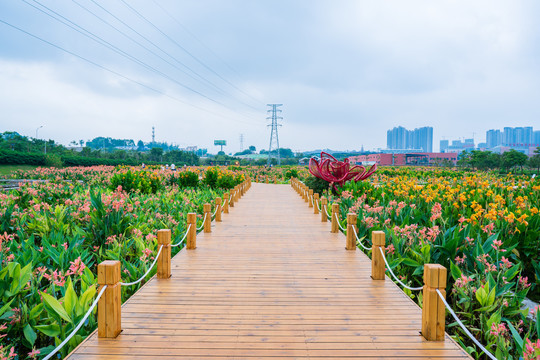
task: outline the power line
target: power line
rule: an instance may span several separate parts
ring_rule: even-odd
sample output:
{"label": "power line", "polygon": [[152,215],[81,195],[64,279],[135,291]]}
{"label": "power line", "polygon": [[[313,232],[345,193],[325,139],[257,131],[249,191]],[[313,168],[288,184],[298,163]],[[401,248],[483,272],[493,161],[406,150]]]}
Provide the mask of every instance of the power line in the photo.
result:
{"label": "power line", "polygon": [[[201,80],[212,86],[216,90],[222,94],[227,95],[234,99],[240,103],[257,111],[260,110],[255,108],[250,105],[245,103],[239,99],[237,99],[232,95],[228,93],[224,90],[211,81],[207,79],[175,57],[168,52],[164,50],[147,37],[142,34],[110,11],[96,1],[94,0],[89,0],[101,9],[139,36],[158,50],[170,58],[195,75]],[[150,22],[134,9],[128,6],[131,10],[135,12],[138,17],[142,17],[145,21]],[[72,1],[77,3],[75,0]]]}
{"label": "power line", "polygon": [[247,123],[244,121],[242,121],[236,118],[232,118],[209,110],[187,102],[178,98],[161,91],[131,78],[97,63],[87,58],[77,54],[60,46],[40,37],[25,30],[12,24],[0,19],[0,22],[29,36],[45,43],[51,46],[69,54],[117,76],[136,84],[149,90],[167,97],[173,100],[192,107],[197,109],[219,117],[240,122]]}
{"label": "power line", "polygon": [[[192,32],[167,10],[155,0],[152,0],[153,2],[157,6],[168,16],[175,22],[187,33],[198,42],[207,50],[226,66],[228,68],[238,76],[240,74],[231,66],[216,53]],[[246,93],[240,90],[242,93],[251,98],[259,103],[263,104],[263,101],[255,97],[248,93]]]}
{"label": "power line", "polygon": [[[219,74],[200,60],[184,47],[167,34],[145,17],[139,12],[124,0],[120,0],[124,5],[130,9],[139,17],[151,26],[168,39],[182,50],[197,62],[225,82],[234,88],[241,92],[245,94],[242,90]],[[245,105],[257,110],[256,108],[244,102]]]}

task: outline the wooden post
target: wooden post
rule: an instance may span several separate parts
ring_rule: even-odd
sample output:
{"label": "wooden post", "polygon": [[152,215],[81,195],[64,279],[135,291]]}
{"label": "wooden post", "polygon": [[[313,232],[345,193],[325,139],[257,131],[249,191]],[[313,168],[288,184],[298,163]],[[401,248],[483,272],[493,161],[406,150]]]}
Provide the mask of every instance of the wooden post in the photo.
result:
{"label": "wooden post", "polygon": [[268,184],[269,182],[269,177],[270,176],[266,175],[265,183]]}
{"label": "wooden post", "polygon": [[274,176],[274,184],[277,184],[277,176]]}
{"label": "wooden post", "polygon": [[321,196],[321,222],[327,222],[327,215],[325,209],[327,206],[328,202],[327,198],[323,196],[322,198]]}
{"label": "wooden post", "polygon": [[314,210],[314,214],[319,214],[319,210],[318,206],[319,200],[319,195],[320,194],[316,193],[314,195],[314,205],[313,203]]}
{"label": "wooden post", "polygon": [[211,204],[207,203],[203,205],[204,217],[204,233],[211,233],[211,220],[212,222]]}
{"label": "wooden post", "polygon": [[310,189],[308,191],[308,207],[313,207],[313,191],[314,190]]}
{"label": "wooden post", "polygon": [[216,216],[215,218],[216,222],[221,222],[222,220],[222,208],[221,203],[222,205],[222,199],[218,197],[218,198],[215,199],[216,211]]}
{"label": "wooden post", "polygon": [[197,230],[196,217],[196,213],[188,213],[187,216],[187,225],[190,226],[186,241],[186,249],[190,250],[196,248],[196,238]]}
{"label": "wooden post", "polygon": [[158,248],[163,245],[160,255],[157,262],[157,279],[166,279],[170,278],[171,274],[171,229],[162,229],[157,231],[157,240]]}
{"label": "wooden post", "polygon": [[229,207],[234,207],[235,197],[234,192],[235,194],[235,188],[232,188],[230,192],[230,196]]}
{"label": "wooden post", "polygon": [[121,331],[121,286],[119,282],[121,278],[120,261],[114,260],[106,260],[98,265],[98,282],[99,286],[98,291],[100,291],[104,285],[108,285],[98,303],[98,338],[115,338]]}
{"label": "wooden post", "polygon": [[380,250],[381,248],[384,253],[385,249],[385,233],[382,231],[373,231],[372,234],[372,280],[385,280],[385,263],[382,255]]}
{"label": "wooden post", "polygon": [[424,282],[423,295],[422,318],[422,335],[429,341],[444,341],[445,335],[445,314],[446,308],[436,291],[438,289],[446,299],[446,288],[447,272],[446,268],[438,264],[424,264]]}
{"label": "wooden post", "polygon": [[227,191],[223,196],[223,213],[228,214],[229,212],[229,197],[230,195]]}
{"label": "wooden post", "polygon": [[236,202],[238,202],[240,198],[240,190],[238,184],[236,187],[235,185],[235,190],[234,195],[235,199],[233,200]]}
{"label": "wooden post", "polygon": [[347,216],[347,223],[346,244],[346,249],[349,250],[356,250],[357,246],[356,245],[356,237],[354,233],[356,230],[355,231],[357,220],[357,215],[353,213],[348,213]]}
{"label": "wooden post", "polygon": [[309,190],[310,190],[308,186],[305,186],[304,191],[304,200],[307,204],[309,201]]}
{"label": "wooden post", "polygon": [[334,233],[338,233],[339,231],[339,226],[338,222],[339,216],[339,204],[335,203],[332,204],[331,224],[331,232]]}

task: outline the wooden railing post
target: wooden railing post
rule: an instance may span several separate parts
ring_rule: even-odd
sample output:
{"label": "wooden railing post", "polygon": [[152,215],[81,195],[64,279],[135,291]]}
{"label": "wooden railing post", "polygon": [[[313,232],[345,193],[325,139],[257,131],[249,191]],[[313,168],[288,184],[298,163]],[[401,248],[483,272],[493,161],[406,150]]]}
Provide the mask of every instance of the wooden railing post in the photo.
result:
{"label": "wooden railing post", "polygon": [[314,190],[310,189],[308,191],[308,207],[313,207],[313,191]]}
{"label": "wooden railing post", "polygon": [[157,279],[166,279],[170,278],[171,274],[171,229],[162,229],[157,231],[157,240],[158,248],[163,245],[160,255],[157,262]]}
{"label": "wooden railing post", "polygon": [[429,341],[444,341],[445,335],[445,314],[446,308],[436,291],[438,289],[445,298],[446,296],[446,289],[447,271],[444,266],[437,264],[424,264],[424,282],[423,295],[422,318],[422,335]]}
{"label": "wooden railing post", "polygon": [[227,191],[223,196],[223,213],[228,214],[229,212],[229,197],[230,195]]}
{"label": "wooden railing post", "polygon": [[235,192],[234,194],[235,198],[235,202],[238,202],[240,198],[240,188],[238,184],[236,187],[235,185]]}
{"label": "wooden railing post", "polygon": [[274,184],[277,184],[277,176],[274,176]]}
{"label": "wooden railing post", "polygon": [[191,249],[196,249],[196,239],[197,229],[196,218],[197,214],[195,213],[188,213],[187,216],[187,222],[188,226],[190,226],[186,241],[186,249],[192,250]]}
{"label": "wooden railing post", "polygon": [[204,233],[211,233],[211,220],[212,222],[211,204],[207,203],[203,205],[204,217]]}
{"label": "wooden railing post", "polygon": [[270,176],[266,175],[265,183],[268,184],[269,182],[269,177]]}
{"label": "wooden railing post", "polygon": [[216,222],[221,222],[222,220],[222,199],[218,197],[218,198],[215,199],[216,210],[216,214],[215,218]]}
{"label": "wooden railing post", "polygon": [[372,280],[385,280],[385,263],[382,255],[380,250],[381,248],[384,253],[385,249],[385,233],[382,231],[373,231],[372,234]]}
{"label": "wooden railing post", "polygon": [[314,209],[314,214],[319,214],[319,210],[318,206],[319,200],[319,195],[320,194],[316,193],[313,195],[314,197],[313,205]]}
{"label": "wooden railing post", "polygon": [[322,198],[321,196],[321,222],[327,222],[328,219],[327,216],[325,209],[327,206],[328,202],[327,198],[323,196]]}
{"label": "wooden railing post", "polygon": [[348,213],[347,216],[347,223],[346,244],[346,249],[349,250],[356,250],[356,239],[355,234],[354,234],[357,221],[357,215],[353,213]]}
{"label": "wooden railing post", "polygon": [[334,233],[338,233],[339,231],[339,226],[338,222],[339,216],[339,204],[335,203],[332,204],[331,224],[331,232]]}
{"label": "wooden railing post", "polygon": [[98,281],[99,287],[98,291],[100,291],[104,285],[108,285],[98,303],[98,338],[115,338],[121,331],[121,287],[120,283],[121,276],[120,261],[114,260],[106,260],[98,265]]}
{"label": "wooden railing post", "polygon": [[309,201],[309,190],[310,190],[308,186],[305,186],[304,191],[304,200],[307,204]]}
{"label": "wooden railing post", "polygon": [[229,207],[234,207],[235,199],[235,190],[237,189],[233,188],[232,188],[230,192],[230,196]]}

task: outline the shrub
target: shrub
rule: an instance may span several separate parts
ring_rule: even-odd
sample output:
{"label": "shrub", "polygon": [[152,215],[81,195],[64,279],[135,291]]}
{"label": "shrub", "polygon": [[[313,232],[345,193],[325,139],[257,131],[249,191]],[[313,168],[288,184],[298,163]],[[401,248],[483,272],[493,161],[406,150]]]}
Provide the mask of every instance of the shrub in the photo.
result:
{"label": "shrub", "polygon": [[122,190],[127,191],[125,192],[139,191],[144,194],[155,193],[162,187],[161,181],[157,175],[153,173],[145,171],[136,171],[126,170],[128,171],[115,173],[111,178],[111,183],[110,188],[114,190],[121,186]]}

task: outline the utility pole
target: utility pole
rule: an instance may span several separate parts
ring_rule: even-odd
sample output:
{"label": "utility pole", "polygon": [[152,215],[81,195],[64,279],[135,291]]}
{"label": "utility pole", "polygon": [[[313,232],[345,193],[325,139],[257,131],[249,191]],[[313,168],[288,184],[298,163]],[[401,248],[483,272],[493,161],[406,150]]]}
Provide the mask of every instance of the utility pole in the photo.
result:
{"label": "utility pole", "polygon": [[267,165],[271,165],[272,152],[274,143],[275,143],[275,150],[277,150],[277,164],[280,165],[280,154],[279,147],[278,130],[278,126],[283,126],[280,124],[278,124],[278,120],[282,120],[284,118],[277,115],[278,111],[280,113],[283,111],[277,108],[283,105],[281,104],[266,104],[272,109],[266,111],[272,113],[272,115],[266,118],[272,120],[272,122],[269,126],[271,127],[271,132],[269,145]]}
{"label": "utility pole", "polygon": [[244,138],[244,134],[240,134],[240,152],[244,151],[243,150]]}

